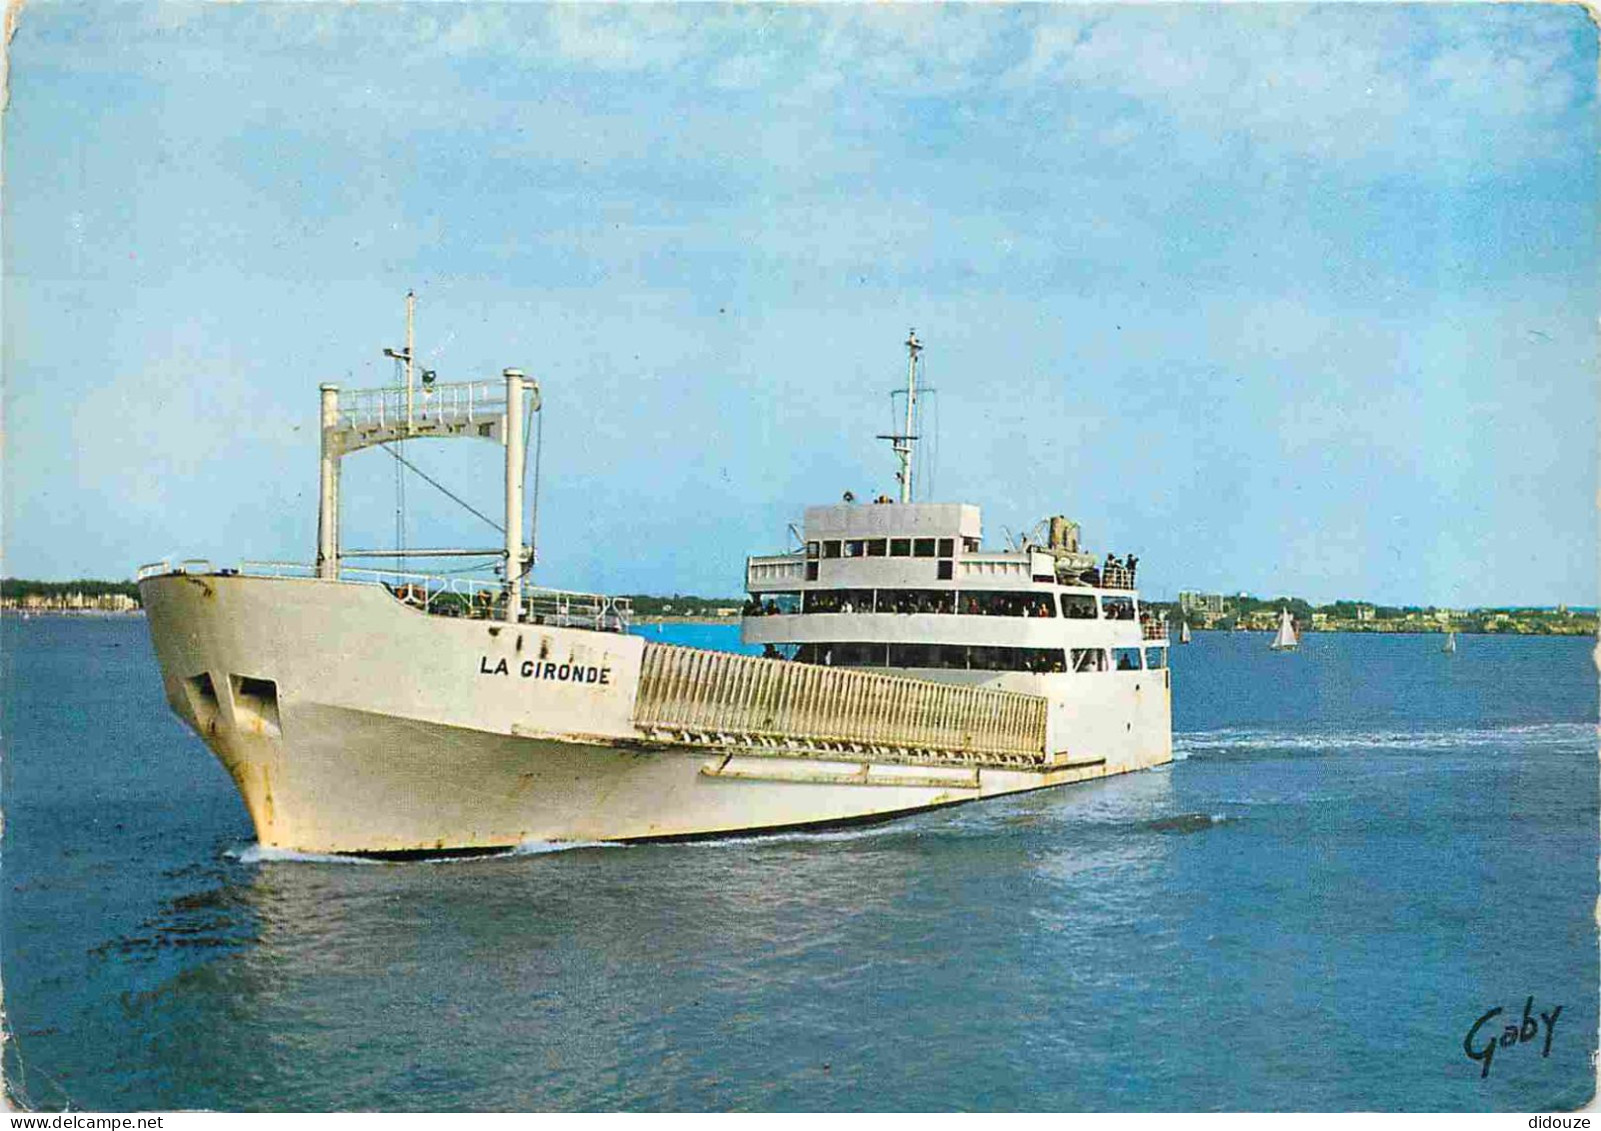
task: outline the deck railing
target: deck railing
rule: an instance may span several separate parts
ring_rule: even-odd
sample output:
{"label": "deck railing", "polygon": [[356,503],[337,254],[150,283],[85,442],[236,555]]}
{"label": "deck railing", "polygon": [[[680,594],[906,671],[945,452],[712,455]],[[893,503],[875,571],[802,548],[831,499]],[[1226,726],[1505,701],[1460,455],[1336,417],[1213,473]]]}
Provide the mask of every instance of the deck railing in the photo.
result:
{"label": "deck railing", "polygon": [[[382,585],[399,601],[429,614],[487,620],[506,619],[506,595],[497,579],[432,575],[390,570],[341,568],[341,581]],[[630,598],[544,588],[525,588],[522,595],[522,622],[626,633],[633,615]],[[316,578],[316,567],[303,563],[269,562],[244,562],[241,571],[246,576]]]}
{"label": "deck railing", "polygon": [[1169,637],[1167,622],[1156,620],[1143,620],[1142,625],[1142,635],[1144,640],[1163,640]]}
{"label": "deck railing", "polygon": [[646,642],[634,720],[639,727],[834,743],[933,748],[981,756],[1042,761],[1045,755],[1047,699],[1017,692],[936,683],[855,670],[773,660]]}
{"label": "deck railing", "polygon": [[1134,586],[1134,572],[1124,566],[1116,565],[1103,566],[1100,571],[1102,588],[1111,589],[1132,590]]}
{"label": "deck railing", "polygon": [[[471,381],[414,388],[412,396],[412,420],[417,423],[471,424],[497,421],[506,412],[506,387],[503,381]],[[339,395],[339,427],[350,430],[387,429],[404,425],[407,418],[407,391],[403,385],[370,389],[343,391]]]}

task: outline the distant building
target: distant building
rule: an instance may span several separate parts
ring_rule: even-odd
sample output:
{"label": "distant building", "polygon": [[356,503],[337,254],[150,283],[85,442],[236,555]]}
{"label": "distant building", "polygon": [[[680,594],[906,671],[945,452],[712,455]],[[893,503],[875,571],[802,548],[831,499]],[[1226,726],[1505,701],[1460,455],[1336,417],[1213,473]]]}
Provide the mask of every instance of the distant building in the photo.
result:
{"label": "distant building", "polygon": [[1225,603],[1222,594],[1209,594],[1191,591],[1180,591],[1179,596],[1180,611],[1187,613],[1193,612],[1221,617],[1225,610]]}
{"label": "distant building", "polygon": [[1374,620],[1375,616],[1375,609],[1373,605],[1360,604],[1356,606],[1356,618],[1358,622],[1370,622]]}

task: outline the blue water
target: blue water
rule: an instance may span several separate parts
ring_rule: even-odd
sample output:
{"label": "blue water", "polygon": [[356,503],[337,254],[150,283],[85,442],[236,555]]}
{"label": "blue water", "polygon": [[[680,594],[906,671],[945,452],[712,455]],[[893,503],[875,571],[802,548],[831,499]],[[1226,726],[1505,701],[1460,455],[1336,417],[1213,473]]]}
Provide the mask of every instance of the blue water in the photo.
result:
{"label": "blue water", "polygon": [[[4,690],[3,978],[10,1040],[3,1063],[12,1095],[36,1108],[397,1109],[1535,1109],[1577,1106],[1590,1096],[1597,1015],[1596,688],[1587,639],[1463,637],[1453,658],[1432,637],[1317,635],[1295,656],[1270,655],[1265,635],[1203,634],[1173,654],[1178,761],[1166,770],[936,812],[865,830],[695,844],[576,849],[458,863],[374,864],[262,859],[228,777],[166,709],[142,620],[46,618],[0,624]],[[1530,994],[1537,1014],[1562,1005],[1548,1058],[1537,1039],[1497,1050],[1487,1079],[1461,1049],[1469,1025],[1497,1005],[1518,1022]],[[729,628],[685,626],[660,638],[733,646]]]}

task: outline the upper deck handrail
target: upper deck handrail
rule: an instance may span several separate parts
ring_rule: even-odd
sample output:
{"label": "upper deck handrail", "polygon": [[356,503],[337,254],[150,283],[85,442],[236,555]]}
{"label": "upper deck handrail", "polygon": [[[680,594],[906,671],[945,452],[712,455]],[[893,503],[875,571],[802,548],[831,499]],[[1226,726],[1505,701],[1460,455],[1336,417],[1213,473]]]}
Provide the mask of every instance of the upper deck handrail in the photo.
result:
{"label": "upper deck handrail", "polygon": [[[412,420],[419,425],[495,423],[499,421],[506,411],[506,394],[504,382],[487,380],[431,385],[414,390],[412,398]],[[388,430],[404,426],[407,419],[407,389],[402,385],[339,392],[338,428],[351,431]]]}
{"label": "upper deck handrail", "polygon": [[[428,614],[503,621],[507,612],[503,583],[496,579],[465,576],[444,576],[393,570],[343,568],[339,580],[349,583],[381,585],[400,601]],[[546,588],[527,588],[522,593],[520,622],[566,627],[583,627],[626,633],[633,616],[631,598]],[[318,577],[315,565],[274,561],[242,561],[241,576],[290,577],[318,581],[335,580]]]}

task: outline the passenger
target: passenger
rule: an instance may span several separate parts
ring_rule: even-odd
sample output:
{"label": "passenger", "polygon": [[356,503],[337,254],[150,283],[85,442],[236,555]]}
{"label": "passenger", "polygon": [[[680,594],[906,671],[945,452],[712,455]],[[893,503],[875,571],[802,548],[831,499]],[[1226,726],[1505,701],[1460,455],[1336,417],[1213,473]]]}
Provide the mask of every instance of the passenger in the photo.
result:
{"label": "passenger", "polygon": [[776,660],[783,658],[774,645],[769,643],[764,646],[763,658]]}
{"label": "passenger", "polygon": [[765,608],[764,615],[777,615],[779,610],[775,602],[770,600],[766,603]]}

